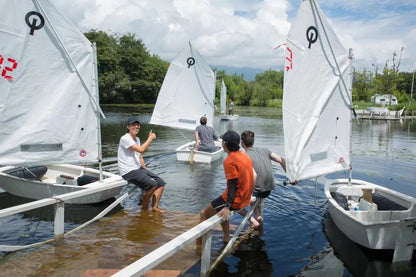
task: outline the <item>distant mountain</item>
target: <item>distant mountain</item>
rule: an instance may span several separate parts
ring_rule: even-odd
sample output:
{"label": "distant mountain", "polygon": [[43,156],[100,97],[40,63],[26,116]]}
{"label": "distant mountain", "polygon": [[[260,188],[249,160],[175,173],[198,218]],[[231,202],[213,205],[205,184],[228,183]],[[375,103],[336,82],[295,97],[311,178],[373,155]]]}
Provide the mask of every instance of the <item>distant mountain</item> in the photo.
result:
{"label": "distant mountain", "polygon": [[228,74],[226,75],[231,75],[235,74],[239,75],[243,74],[244,79],[247,81],[251,81],[255,80],[255,76],[260,73],[262,73],[266,71],[265,69],[253,68],[240,68],[224,66],[218,66],[213,68],[215,70],[223,70]]}

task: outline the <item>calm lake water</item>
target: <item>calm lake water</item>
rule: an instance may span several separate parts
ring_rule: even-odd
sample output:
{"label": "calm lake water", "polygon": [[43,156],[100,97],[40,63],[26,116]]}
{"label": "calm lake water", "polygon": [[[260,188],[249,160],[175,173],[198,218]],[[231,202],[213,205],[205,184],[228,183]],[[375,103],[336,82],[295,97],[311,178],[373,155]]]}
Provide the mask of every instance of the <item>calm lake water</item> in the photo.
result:
{"label": "calm lake water", "polygon": [[[142,127],[139,136],[144,141],[151,128],[157,137],[144,156],[148,168],[162,177],[167,183],[160,207],[167,209],[164,214],[142,213],[137,203],[140,193],[135,193],[107,217],[79,231],[65,239],[65,245],[58,247],[51,245],[15,253],[0,253],[0,276],[80,276],[86,268],[122,268],[154,249],[197,224],[200,210],[225,189],[225,178],[221,160],[210,165],[181,163],[176,162],[175,148],[194,137],[191,131],[179,131],[163,127],[149,125],[151,110],[105,108],[106,119],[102,121],[103,155],[107,162],[104,168],[117,173],[115,159],[120,136],[125,133],[125,120],[133,114],[142,117]],[[283,186],[284,172],[276,163],[274,169],[277,187],[265,201],[264,220],[264,230],[260,233],[251,233],[246,240],[242,241],[234,252],[221,262],[212,276],[416,276],[416,257],[409,263],[399,266],[390,264],[391,253],[375,253],[361,248],[350,241],[336,228],[327,213],[327,204],[323,189],[324,178],[318,180],[318,186],[312,181],[305,181],[295,186]],[[364,180],[388,187],[409,195],[416,197],[416,120],[403,121],[361,121],[359,125],[354,121],[352,138],[353,156],[353,178]],[[256,135],[255,145],[266,147],[284,156],[283,129],[280,110],[268,108],[238,108],[236,112],[241,116],[238,121],[222,122],[216,116],[214,126],[219,135],[232,128],[239,133],[245,130],[253,130]],[[52,213],[50,209],[40,210],[0,219],[0,244],[26,244],[53,238]],[[94,216],[109,203],[98,205],[66,205],[66,229],[70,230]],[[183,276],[199,276],[199,266],[194,248],[188,247],[185,251],[159,268],[171,269],[178,264],[190,269]],[[29,201],[4,193],[0,193],[0,208]],[[222,232],[218,230],[213,233],[213,259],[222,245]],[[326,177],[346,178],[347,172]],[[237,215],[231,222],[236,225],[242,220]]]}

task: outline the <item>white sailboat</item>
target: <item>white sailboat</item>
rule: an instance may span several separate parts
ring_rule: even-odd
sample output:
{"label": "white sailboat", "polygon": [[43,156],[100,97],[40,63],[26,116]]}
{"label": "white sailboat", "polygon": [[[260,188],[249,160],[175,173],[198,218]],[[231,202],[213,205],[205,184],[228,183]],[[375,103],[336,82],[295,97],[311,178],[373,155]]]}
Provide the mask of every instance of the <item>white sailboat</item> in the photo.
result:
{"label": "white sailboat", "polygon": [[227,95],[227,89],[223,79],[222,78],[221,87],[220,102],[221,116],[221,120],[237,120],[239,116],[237,115],[227,115],[227,105],[226,101]]}
{"label": "white sailboat", "polygon": [[[286,40],[286,69],[284,79],[283,114],[286,165],[288,178],[291,182],[314,178],[341,171],[351,171],[352,166],[350,157],[351,147],[352,89],[352,79],[351,66],[352,54],[346,51],[322,12],[314,0],[304,0],[301,5]],[[378,185],[359,180],[350,179],[329,180],[325,185],[325,193],[328,200],[328,208],[331,217],[339,229],[355,242],[370,249],[394,249],[393,262],[406,261],[410,260],[416,244],[416,233],[414,229],[416,222],[416,199]]]}
{"label": "white sailboat", "polygon": [[[214,118],[215,84],[215,74],[204,59],[192,45],[189,40],[188,46],[182,51],[178,55],[171,63],[168,70],[159,93],[155,107],[151,117],[150,124],[165,126],[178,129],[185,129],[194,131],[199,124],[199,121],[202,116],[206,116],[208,121],[207,125],[213,126]],[[209,163],[222,157],[223,151],[220,141],[215,143],[219,146],[217,151],[212,153],[208,152],[194,150],[195,141],[191,141],[177,148],[176,151],[178,161],[185,161]]]}
{"label": "white sailboat", "polygon": [[[99,106],[97,66],[95,48],[81,32],[47,0],[2,1],[0,7],[4,14],[0,30],[1,77],[0,82],[0,166],[0,187],[7,192],[19,196],[34,199],[40,199],[120,181],[121,177],[101,170],[101,151],[100,118],[102,112]],[[102,192],[70,200],[68,203],[83,204],[100,202],[118,195],[123,187],[117,187]],[[86,167],[90,163],[100,164],[100,170]]]}

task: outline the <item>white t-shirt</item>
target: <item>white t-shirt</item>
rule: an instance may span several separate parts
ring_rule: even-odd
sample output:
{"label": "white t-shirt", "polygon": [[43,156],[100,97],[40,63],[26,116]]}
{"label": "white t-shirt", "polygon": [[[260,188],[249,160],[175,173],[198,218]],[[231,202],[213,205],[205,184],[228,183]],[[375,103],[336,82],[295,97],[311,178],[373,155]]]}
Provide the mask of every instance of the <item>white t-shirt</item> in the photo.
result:
{"label": "white t-shirt", "polygon": [[136,144],[140,145],[140,140],[137,136],[135,141],[128,132],[120,138],[118,150],[118,166],[121,177],[122,176],[133,170],[137,169],[141,167],[139,156],[141,154],[135,151],[128,149],[132,145]]}

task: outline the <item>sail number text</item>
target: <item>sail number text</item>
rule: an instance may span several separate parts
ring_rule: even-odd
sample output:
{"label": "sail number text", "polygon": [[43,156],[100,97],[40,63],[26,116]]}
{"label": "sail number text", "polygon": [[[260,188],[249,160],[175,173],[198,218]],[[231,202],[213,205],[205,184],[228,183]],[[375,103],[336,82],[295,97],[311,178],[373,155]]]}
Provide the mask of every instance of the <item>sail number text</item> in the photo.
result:
{"label": "sail number text", "polygon": [[9,75],[13,72],[12,71],[16,69],[18,64],[17,64],[16,60],[11,58],[7,58],[7,59],[0,54],[0,64],[1,76],[4,78],[8,80],[13,80],[13,76]]}

